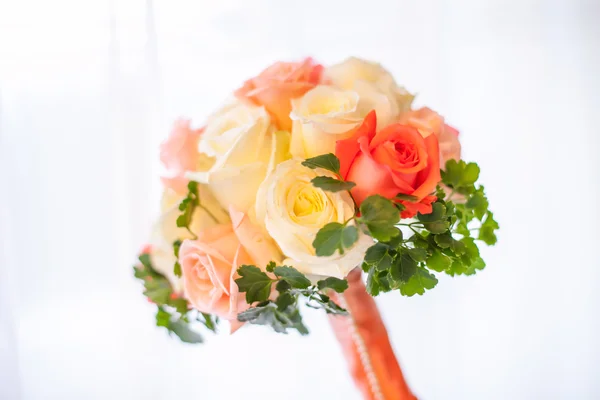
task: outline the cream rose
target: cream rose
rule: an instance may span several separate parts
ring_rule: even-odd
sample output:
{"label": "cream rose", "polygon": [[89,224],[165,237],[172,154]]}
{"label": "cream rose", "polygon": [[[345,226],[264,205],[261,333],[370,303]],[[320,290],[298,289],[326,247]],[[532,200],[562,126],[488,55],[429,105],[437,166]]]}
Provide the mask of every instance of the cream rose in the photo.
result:
{"label": "cream rose", "polygon": [[[180,278],[176,277],[173,271],[176,260],[173,250],[173,241],[193,238],[192,234],[184,228],[177,227],[176,221],[181,212],[178,207],[184,196],[179,195],[174,191],[167,188],[163,194],[161,208],[162,213],[155,225],[150,240],[150,256],[155,269],[169,279],[174,288],[179,292],[183,290]],[[202,207],[196,207],[189,229],[197,235],[205,229],[221,223],[225,223],[230,220],[228,214],[222,208],[206,187],[199,185],[198,191]]]}
{"label": "cream rose", "polygon": [[403,88],[397,85],[392,75],[379,64],[352,57],[340,63],[327,68],[324,74],[326,80],[330,81],[333,86],[345,90],[354,90],[360,96],[363,108],[375,109],[378,117],[378,130],[395,121],[400,114],[410,109],[414,96]]}
{"label": "cream rose", "polygon": [[355,128],[359,126],[369,110],[362,110],[359,105],[359,95],[353,91],[344,91],[328,86],[317,86],[300,98],[292,100],[292,111],[290,115],[293,122],[290,152],[294,157],[303,158],[308,158],[323,154],[334,152],[336,141],[350,137]]}
{"label": "cream rose", "polygon": [[354,204],[348,192],[328,192],[313,186],[311,180],[317,176],[334,176],[330,172],[322,169],[313,170],[301,165],[301,161],[293,159],[281,163],[277,167],[261,185],[257,195],[256,210],[257,221],[262,224],[281,249],[285,257],[284,264],[292,266],[302,272],[308,274],[342,278],[362,262],[366,249],[373,244],[373,240],[361,232],[356,244],[341,255],[337,253],[328,257],[320,257],[316,255],[312,244],[318,231],[329,222],[343,223],[354,215]]}
{"label": "cream rose", "polygon": [[289,134],[285,132],[276,132],[265,109],[239,100],[233,100],[209,118],[198,144],[200,159],[196,171],[188,171],[185,176],[191,180],[206,184],[224,209],[228,209],[231,206],[242,212],[246,212],[254,205],[257,189],[268,173],[278,163],[289,157]]}

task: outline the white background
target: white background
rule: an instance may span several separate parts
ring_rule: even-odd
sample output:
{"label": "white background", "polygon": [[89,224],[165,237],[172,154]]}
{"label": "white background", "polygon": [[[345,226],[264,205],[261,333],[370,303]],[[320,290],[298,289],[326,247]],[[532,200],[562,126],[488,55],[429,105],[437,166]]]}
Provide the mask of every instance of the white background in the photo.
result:
{"label": "white background", "polygon": [[394,292],[378,299],[395,348],[412,389],[424,399],[600,399],[600,163],[597,156],[600,144],[600,3],[596,1],[474,0],[264,1],[18,1],[0,0],[0,399],[360,399],[348,376],[344,361],[323,314],[306,313],[312,336],[278,335],[262,328],[246,328],[231,337],[221,334],[201,346],[184,346],[153,325],[152,306],[146,303],[129,267],[146,238],[158,205],[158,146],[173,119],[185,114],[199,123],[234,87],[275,60],[312,56],[327,64],[351,55],[378,60],[393,72],[398,81],[419,95],[417,101],[440,111],[461,133],[465,159],[479,161],[484,182],[501,227],[498,246],[483,251],[488,267],[475,278],[442,278],[437,288],[423,297],[404,298]]}

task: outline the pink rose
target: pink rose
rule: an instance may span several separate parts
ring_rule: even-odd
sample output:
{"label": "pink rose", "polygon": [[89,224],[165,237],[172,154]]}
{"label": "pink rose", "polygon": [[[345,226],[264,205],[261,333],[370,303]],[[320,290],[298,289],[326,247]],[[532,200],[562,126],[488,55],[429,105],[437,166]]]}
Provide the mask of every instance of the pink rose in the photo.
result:
{"label": "pink rose", "polygon": [[278,62],[267,68],[257,76],[246,81],[234,94],[239,98],[246,98],[258,105],[263,106],[272,115],[280,129],[290,131],[292,123],[289,115],[291,111],[291,99],[299,97],[320,83],[323,70],[323,65],[315,64],[311,58],[307,58],[302,62],[295,63],[289,62]]}
{"label": "pink rose", "polygon": [[176,121],[170,134],[166,141],[161,144],[160,151],[160,159],[163,164],[169,171],[172,176],[163,178],[163,184],[179,193],[186,192],[187,181],[183,176],[186,171],[195,170],[199,160],[198,143],[202,130],[191,130],[189,120],[180,120]]}
{"label": "pink rose", "polygon": [[179,251],[179,259],[182,269],[183,282],[185,296],[194,307],[200,311],[212,314],[231,321],[233,330],[240,326],[237,323],[237,314],[248,308],[244,293],[239,293],[235,279],[239,277],[236,271],[242,264],[255,265],[263,270],[270,261],[280,262],[282,258],[281,254],[275,244],[257,228],[251,223],[245,214],[230,210],[232,223],[218,225],[207,229],[201,232],[196,240],[185,240],[182,244]]}
{"label": "pink rose", "polygon": [[434,111],[426,107],[416,110],[412,110],[402,114],[400,117],[399,123],[411,126],[418,129],[422,136],[426,137],[433,133],[438,139],[440,154],[440,164],[441,168],[445,168],[446,161],[450,159],[460,160],[461,146],[458,137],[459,132],[455,129],[444,123],[444,118]]}

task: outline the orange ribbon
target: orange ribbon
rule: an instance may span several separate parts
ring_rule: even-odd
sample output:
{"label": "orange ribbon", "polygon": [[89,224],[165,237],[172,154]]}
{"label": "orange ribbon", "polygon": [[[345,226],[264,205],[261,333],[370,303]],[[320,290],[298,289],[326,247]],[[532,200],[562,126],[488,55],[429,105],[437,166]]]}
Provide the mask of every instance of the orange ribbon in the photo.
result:
{"label": "orange ribbon", "polygon": [[366,400],[416,400],[405,381],[400,367],[390,343],[387,332],[373,297],[367,293],[361,278],[361,269],[356,269],[348,275],[349,288],[342,294],[331,293],[331,298],[338,304],[348,310],[349,316],[339,316],[331,315],[329,319],[338,340],[341,345],[355,383]]}

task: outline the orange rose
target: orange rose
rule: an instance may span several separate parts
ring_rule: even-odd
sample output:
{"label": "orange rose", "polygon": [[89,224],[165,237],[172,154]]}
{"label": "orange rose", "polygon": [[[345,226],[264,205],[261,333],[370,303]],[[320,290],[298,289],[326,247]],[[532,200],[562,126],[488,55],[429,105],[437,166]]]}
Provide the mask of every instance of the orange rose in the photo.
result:
{"label": "orange rose", "polygon": [[399,124],[392,124],[376,133],[376,116],[373,110],[366,118],[353,137],[336,142],[336,153],[341,165],[341,175],[344,179],[357,183],[351,192],[358,205],[367,197],[376,194],[392,199],[399,194],[416,196],[414,203],[404,200],[399,201],[407,208],[400,214],[403,219],[413,217],[417,212],[431,213],[431,204],[436,198],[432,194],[440,180],[438,140],[435,135],[428,135],[425,139],[416,128]]}
{"label": "orange rose", "polygon": [[441,168],[444,168],[447,160],[451,159],[460,160],[461,146],[458,137],[459,132],[455,129],[444,123],[444,118],[434,111],[426,107],[420,109],[408,111],[400,116],[399,123],[411,126],[418,129],[422,136],[426,137],[431,134],[435,134],[438,139],[440,151]]}
{"label": "orange rose", "polygon": [[291,111],[291,99],[301,96],[320,82],[323,69],[323,65],[315,64],[311,58],[306,58],[302,63],[278,62],[267,68],[257,76],[246,81],[243,86],[236,91],[235,95],[240,98],[246,98],[258,105],[264,106],[276,121],[280,129],[291,131],[291,121],[289,115]]}

